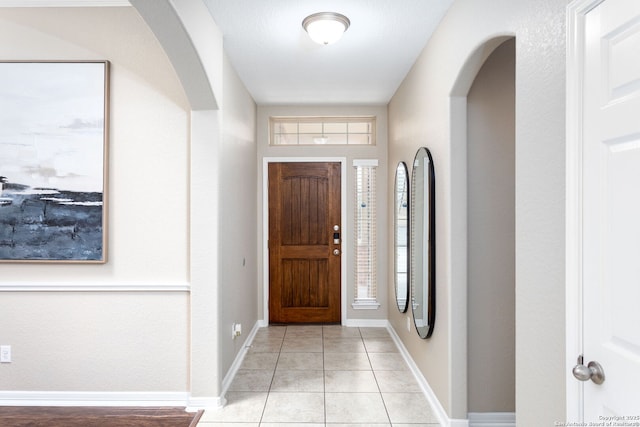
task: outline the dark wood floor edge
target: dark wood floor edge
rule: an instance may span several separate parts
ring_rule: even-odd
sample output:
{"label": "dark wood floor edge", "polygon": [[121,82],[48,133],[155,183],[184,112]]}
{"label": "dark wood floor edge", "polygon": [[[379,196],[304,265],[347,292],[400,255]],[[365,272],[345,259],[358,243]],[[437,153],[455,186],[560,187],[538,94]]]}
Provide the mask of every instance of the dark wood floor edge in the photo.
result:
{"label": "dark wood floor edge", "polygon": [[204,410],[198,410],[198,411],[195,416],[192,420],[189,426],[190,427],[196,427],[200,419],[204,413]]}

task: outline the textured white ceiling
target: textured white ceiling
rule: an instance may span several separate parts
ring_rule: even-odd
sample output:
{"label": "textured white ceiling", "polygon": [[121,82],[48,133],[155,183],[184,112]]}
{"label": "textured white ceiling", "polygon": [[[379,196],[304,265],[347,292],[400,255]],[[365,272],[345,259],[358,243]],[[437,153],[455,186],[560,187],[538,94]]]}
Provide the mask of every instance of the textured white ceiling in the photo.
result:
{"label": "textured white ceiling", "polygon": [[[286,104],[386,104],[408,72],[453,0],[204,0],[224,36],[224,47],[231,62],[256,102],[261,105]],[[311,13],[329,11],[345,14],[351,21],[351,25],[340,41],[329,46],[320,46],[311,41],[301,26],[302,20]]]}

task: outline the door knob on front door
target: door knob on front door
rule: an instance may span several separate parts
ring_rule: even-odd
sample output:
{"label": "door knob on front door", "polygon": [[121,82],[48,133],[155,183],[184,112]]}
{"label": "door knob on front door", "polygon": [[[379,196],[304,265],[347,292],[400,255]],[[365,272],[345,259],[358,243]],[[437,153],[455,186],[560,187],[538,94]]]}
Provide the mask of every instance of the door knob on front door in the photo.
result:
{"label": "door knob on front door", "polygon": [[578,356],[578,363],[573,369],[573,374],[575,378],[581,381],[585,381],[592,380],[594,383],[599,385],[603,383],[605,379],[604,371],[602,367],[598,362],[594,361],[589,362],[586,367],[583,363],[583,356]]}
{"label": "door knob on front door", "polygon": [[340,255],[340,250],[338,249],[334,249],[333,251],[333,255],[337,255],[336,256]]}

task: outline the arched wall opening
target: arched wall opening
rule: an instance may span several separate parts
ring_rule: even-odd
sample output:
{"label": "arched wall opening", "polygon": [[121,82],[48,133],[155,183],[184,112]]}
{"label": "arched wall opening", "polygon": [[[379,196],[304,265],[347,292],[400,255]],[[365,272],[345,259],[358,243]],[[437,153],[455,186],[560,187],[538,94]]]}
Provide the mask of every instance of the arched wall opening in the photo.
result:
{"label": "arched wall opening", "polygon": [[[469,300],[473,295],[469,288],[470,282],[470,260],[476,265],[476,255],[469,256],[469,240],[471,232],[469,221],[469,213],[475,206],[469,207],[469,180],[480,179],[470,175],[468,160],[469,153],[470,134],[475,131],[474,125],[469,123],[469,95],[476,78],[490,56],[504,44],[507,51],[510,47],[511,74],[509,86],[512,93],[510,124],[511,128],[515,129],[515,39],[513,34],[500,34],[481,43],[469,57],[462,68],[450,94],[451,178],[451,296],[450,304],[451,316],[451,357],[452,413],[461,415],[476,412],[486,412],[487,405],[476,398],[470,388],[475,388],[477,382],[475,362],[469,367],[469,360],[476,357],[479,351],[485,354],[485,359],[491,359],[491,347],[480,341],[481,350],[476,349],[478,340],[473,339],[469,343],[470,329],[470,309],[474,312],[473,317],[480,314],[476,308],[485,306]],[[510,395],[506,409],[494,409],[490,412],[515,412],[515,372],[511,368],[510,377],[513,382],[505,387]],[[511,168],[515,166],[515,132],[511,132]],[[515,358],[515,335],[509,343],[511,356]],[[512,172],[510,178],[511,191],[515,195],[515,172]],[[510,319],[515,319],[515,301],[511,298]],[[515,266],[515,252],[512,245],[510,266]],[[515,275],[511,281],[511,295],[515,294]],[[515,205],[511,202],[511,211],[515,219]],[[472,167],[482,169],[488,167],[479,164]],[[515,236],[515,228],[510,226],[511,236]],[[491,134],[485,136],[486,141],[492,141]],[[514,329],[515,320],[510,321],[510,327]],[[490,311],[496,307],[487,307]],[[511,237],[512,244],[516,237]],[[499,118],[500,112],[494,115]]]}
{"label": "arched wall opening", "polygon": [[196,0],[173,2],[169,0],[129,0],[153,32],[168,56],[184,89],[191,107],[190,152],[190,234],[190,394],[189,405],[194,408],[208,407],[213,408],[222,406],[223,372],[220,356],[219,313],[218,246],[210,243],[218,241],[218,213],[217,206],[219,194],[219,150],[221,131],[221,106],[223,55],[222,35],[208,12],[204,3]]}
{"label": "arched wall opening", "polygon": [[515,413],[515,39],[509,39],[496,48],[487,59],[479,71],[467,96],[467,278],[468,307],[467,330],[468,360],[468,413]]}

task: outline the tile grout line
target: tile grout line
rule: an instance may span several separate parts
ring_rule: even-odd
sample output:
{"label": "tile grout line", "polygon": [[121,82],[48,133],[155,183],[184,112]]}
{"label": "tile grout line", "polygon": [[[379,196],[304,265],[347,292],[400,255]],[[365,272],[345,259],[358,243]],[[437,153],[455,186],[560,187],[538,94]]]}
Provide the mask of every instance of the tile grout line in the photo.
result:
{"label": "tile grout line", "polygon": [[275,377],[282,350],[284,344],[284,340],[286,336],[286,328],[285,333],[282,338],[278,352],[278,354],[271,378],[268,390],[267,389],[267,394],[258,425],[262,424],[267,405]]}
{"label": "tile grout line", "polygon": [[365,343],[364,337],[361,339],[363,340],[363,344],[371,369],[372,374],[377,387],[380,398],[383,404],[389,425],[391,426],[394,424],[392,424],[388,408],[383,396],[377,376],[376,376],[374,368],[370,358],[369,351]]}
{"label": "tile grout line", "polygon": [[325,344],[324,325],[322,328],[322,366],[323,388],[323,403],[324,419],[324,423],[323,423],[325,427],[327,426],[327,409],[326,386],[326,381],[325,358]]}

